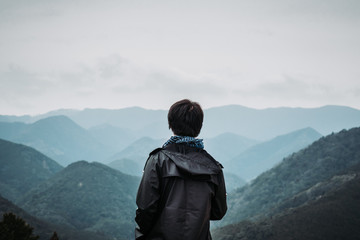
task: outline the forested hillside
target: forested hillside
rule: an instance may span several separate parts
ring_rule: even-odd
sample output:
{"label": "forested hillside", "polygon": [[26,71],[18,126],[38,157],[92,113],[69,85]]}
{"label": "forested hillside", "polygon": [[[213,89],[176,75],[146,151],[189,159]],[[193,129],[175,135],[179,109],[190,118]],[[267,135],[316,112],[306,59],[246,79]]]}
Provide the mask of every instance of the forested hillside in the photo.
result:
{"label": "forested hillside", "polygon": [[21,144],[14,143],[0,139],[0,194],[4,197],[12,201],[15,201],[22,196],[33,187],[48,179],[63,168],[58,163],[32,148]]}
{"label": "forested hillside", "polygon": [[236,224],[231,224],[213,231],[213,240],[219,240],[301,240],[305,239],[310,240],[326,240],[333,239],[350,240],[359,239],[360,233],[360,210],[359,206],[360,202],[360,163],[339,175],[335,176],[328,181],[322,182],[292,198],[282,204],[269,216],[261,218],[255,221],[246,220]]}
{"label": "forested hillside", "polygon": [[258,214],[263,215],[283,201],[307,189],[320,182],[328,179],[352,166],[360,163],[360,128],[356,128],[349,130],[344,130],[338,133],[323,137],[308,147],[286,158],[277,166],[262,174],[245,187],[239,189],[228,196],[228,201],[229,209],[227,214],[220,224],[224,225],[238,222],[245,219],[252,219]]}
{"label": "forested hillside", "polygon": [[64,225],[77,230],[83,230],[100,233],[112,238],[121,239],[128,239],[132,237],[134,229],[135,196],[140,179],[120,172],[104,165],[99,163],[88,163],[84,161],[80,161],[72,164],[67,167],[43,184],[31,191],[18,201],[18,205],[33,215],[40,219],[60,225]]}
{"label": "forested hillside", "polygon": [[[3,214],[8,213],[12,213],[18,217],[24,220],[33,230],[34,235],[39,236],[39,240],[49,240],[52,235],[56,232],[60,240],[66,240],[83,239],[90,240],[110,240],[110,239],[114,240],[113,238],[109,238],[100,233],[97,233],[77,230],[73,228],[61,225],[57,225],[51,222],[44,221],[37,218],[31,215],[8,200],[0,196],[0,219],[2,219]],[[0,234],[0,239],[2,239],[1,236]]]}

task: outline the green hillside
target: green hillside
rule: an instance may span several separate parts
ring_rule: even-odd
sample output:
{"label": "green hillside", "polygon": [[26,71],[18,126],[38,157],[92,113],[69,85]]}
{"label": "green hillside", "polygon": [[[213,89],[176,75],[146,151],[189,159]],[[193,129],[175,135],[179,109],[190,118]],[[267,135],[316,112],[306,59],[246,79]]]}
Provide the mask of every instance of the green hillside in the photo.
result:
{"label": "green hillside", "polygon": [[83,230],[102,233],[115,239],[127,239],[132,237],[134,229],[135,197],[139,181],[139,178],[126,175],[118,171],[99,163],[89,163],[84,161],[80,161],[70,165],[50,179],[46,183],[31,191],[19,202],[20,206],[31,214],[43,220],[54,223],[70,227],[77,230]]}
{"label": "green hillside", "polygon": [[[39,240],[49,240],[55,231],[60,239],[63,240],[72,240],[76,239],[79,240],[83,239],[90,240],[110,240],[110,238],[100,234],[91,232],[83,231],[79,231],[72,228],[67,227],[58,225],[48,222],[41,220],[31,215],[8,200],[0,196],[0,218],[1,220],[4,213],[12,213],[24,220],[34,229],[33,231],[34,235],[40,236]],[[2,239],[1,236],[0,234],[0,239]]]}
{"label": "green hillside", "polygon": [[46,180],[64,168],[58,164],[58,163],[32,148],[21,144],[18,144],[0,139],[0,192],[2,196],[10,200],[15,201],[22,196],[33,187]]}
{"label": "green hillside", "polygon": [[[333,239],[350,240],[359,239],[360,233],[360,210],[359,206],[360,202],[360,163],[354,168],[352,168],[341,175],[335,176],[330,180],[320,183],[289,200],[280,207],[281,211],[277,210],[277,214],[270,217],[264,218],[254,221],[243,221],[239,223],[226,226],[213,231],[213,240],[260,240],[264,239],[269,240],[329,240]],[[300,201],[305,199],[306,197],[306,201]],[[299,201],[302,202],[299,206]]]}
{"label": "green hillside", "polygon": [[268,171],[262,174],[249,184],[228,195],[228,201],[229,209],[227,214],[220,224],[224,225],[241,221],[241,220],[254,218],[257,215],[263,215],[278,204],[300,192],[305,190],[322,181],[324,181],[338,174],[348,168],[360,163],[360,128],[354,128],[350,130],[344,130],[338,133],[323,137],[308,147],[284,159],[280,164]]}

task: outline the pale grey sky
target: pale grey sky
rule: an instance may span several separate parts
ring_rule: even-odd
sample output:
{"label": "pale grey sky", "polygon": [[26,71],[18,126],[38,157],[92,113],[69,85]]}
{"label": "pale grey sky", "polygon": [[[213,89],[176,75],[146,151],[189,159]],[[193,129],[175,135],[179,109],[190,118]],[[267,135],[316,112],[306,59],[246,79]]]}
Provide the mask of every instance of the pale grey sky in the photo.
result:
{"label": "pale grey sky", "polygon": [[154,109],[166,109],[175,101],[182,98],[190,98],[199,102],[206,108],[219,105],[236,104],[258,108],[285,106],[296,107],[316,107],[324,105],[344,105],[360,109],[360,0],[284,0],[184,1],[155,0],[151,1],[97,0],[70,0],[56,1],[38,0],[26,1],[0,0],[0,114],[37,114],[61,108],[118,108],[137,106]]}

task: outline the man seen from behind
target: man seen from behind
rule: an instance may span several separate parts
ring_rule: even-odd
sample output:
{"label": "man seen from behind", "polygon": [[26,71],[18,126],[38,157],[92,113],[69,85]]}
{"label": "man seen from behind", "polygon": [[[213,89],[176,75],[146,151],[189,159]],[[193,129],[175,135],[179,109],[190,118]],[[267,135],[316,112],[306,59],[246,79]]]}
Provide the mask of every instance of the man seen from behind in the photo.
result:
{"label": "man seen from behind", "polygon": [[195,138],[199,135],[202,125],[204,116],[200,104],[184,99],[173,104],[168,113],[168,124],[174,135],[160,148],[156,149],[150,153],[144,168],[142,179],[138,191],[136,201],[138,207],[135,219],[137,226],[135,232],[136,239],[192,240],[206,240],[211,239],[210,230],[210,220],[221,220],[227,210],[225,183],[221,164],[205,151],[202,139]]}

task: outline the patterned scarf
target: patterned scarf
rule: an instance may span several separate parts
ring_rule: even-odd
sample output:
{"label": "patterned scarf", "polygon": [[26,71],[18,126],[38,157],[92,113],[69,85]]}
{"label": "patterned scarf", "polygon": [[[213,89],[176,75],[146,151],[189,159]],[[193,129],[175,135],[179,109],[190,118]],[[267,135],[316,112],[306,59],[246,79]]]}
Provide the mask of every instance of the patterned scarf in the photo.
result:
{"label": "patterned scarf", "polygon": [[185,143],[190,146],[202,149],[204,148],[203,139],[197,139],[193,137],[185,136],[171,136],[171,138],[164,143],[162,147],[164,148],[165,147],[170,144],[179,143]]}

